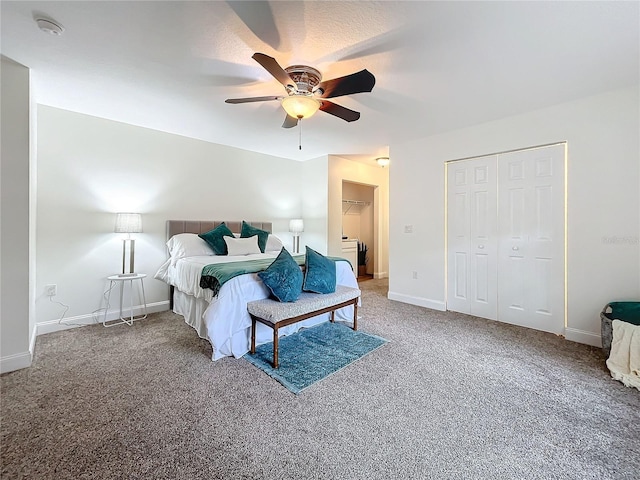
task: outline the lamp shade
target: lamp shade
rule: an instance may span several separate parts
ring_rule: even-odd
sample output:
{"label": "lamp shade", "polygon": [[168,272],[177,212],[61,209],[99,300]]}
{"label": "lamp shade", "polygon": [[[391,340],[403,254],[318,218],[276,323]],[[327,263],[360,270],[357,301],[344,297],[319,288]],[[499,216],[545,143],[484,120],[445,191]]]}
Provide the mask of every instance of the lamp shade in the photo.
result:
{"label": "lamp shade", "polygon": [[304,95],[292,95],[284,98],[282,101],[282,106],[289,116],[300,119],[308,118],[314,114],[320,107],[320,102],[316,99],[310,96]]}
{"label": "lamp shade", "polygon": [[142,225],[141,214],[137,213],[117,213],[115,227],[115,233],[138,233],[142,232]]}
{"label": "lamp shade", "polygon": [[304,230],[304,223],[302,219],[291,219],[289,225],[289,230],[291,233],[298,234],[303,232]]}

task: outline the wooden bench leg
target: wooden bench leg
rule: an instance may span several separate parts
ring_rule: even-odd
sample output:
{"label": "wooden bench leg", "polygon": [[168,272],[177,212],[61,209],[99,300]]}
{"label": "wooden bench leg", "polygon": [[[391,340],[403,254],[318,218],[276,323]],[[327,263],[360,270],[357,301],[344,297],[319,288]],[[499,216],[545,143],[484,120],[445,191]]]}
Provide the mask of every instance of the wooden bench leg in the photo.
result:
{"label": "wooden bench leg", "polygon": [[335,319],[335,310],[333,310],[332,312],[331,310],[330,317],[330,322],[333,323],[334,323]]}
{"label": "wooden bench leg", "polygon": [[255,354],[255,350],[256,344],[255,346],[256,337],[256,333],[257,323],[255,317],[251,316],[252,320],[251,339],[251,351],[250,349],[251,354]]}
{"label": "wooden bench leg", "polygon": [[353,325],[353,329],[354,331],[357,330],[357,303],[358,299],[356,298],[354,302],[354,312]]}
{"label": "wooden bench leg", "polygon": [[275,370],[279,367],[278,358],[278,331],[277,326],[274,330],[273,352],[273,364]]}

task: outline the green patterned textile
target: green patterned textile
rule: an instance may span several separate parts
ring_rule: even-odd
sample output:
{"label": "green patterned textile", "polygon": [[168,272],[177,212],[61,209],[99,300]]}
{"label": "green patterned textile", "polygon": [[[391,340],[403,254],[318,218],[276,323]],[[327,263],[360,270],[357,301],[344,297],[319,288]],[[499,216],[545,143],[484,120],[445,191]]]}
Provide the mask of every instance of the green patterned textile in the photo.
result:
{"label": "green patterned textile", "polygon": [[336,288],[336,270],[335,261],[329,259],[307,246],[306,249],[305,275],[302,289],[307,292],[311,292],[321,294],[326,294],[335,292]]}
{"label": "green patterned textile", "polygon": [[[265,270],[274,262],[275,258],[267,258],[265,259],[256,259],[244,261],[223,263],[211,264],[204,266],[202,272],[200,282],[200,287],[213,290],[214,296],[217,296],[221,287],[229,280],[239,275],[259,272]],[[297,264],[301,266],[305,265],[305,255],[295,255],[293,257]],[[347,259],[336,257],[326,257],[338,261],[349,261]]]}
{"label": "green patterned textile", "polygon": [[265,252],[267,240],[268,240],[269,232],[257,228],[252,226],[243,220],[241,230],[241,238],[248,238],[257,234],[258,238],[258,245],[262,253]]}
{"label": "green patterned textile", "polygon": [[[200,283],[200,288],[208,288],[213,290],[214,296],[217,295],[222,285],[231,279],[239,275],[260,272],[265,270],[274,262],[275,258],[266,258],[262,259],[257,259],[235,262],[210,264],[203,267]],[[304,255],[298,255],[293,257],[298,265],[304,265],[305,261]]]}
{"label": "green patterned textile", "polygon": [[269,289],[274,297],[281,302],[295,302],[299,297],[302,290],[303,278],[303,274],[299,266],[296,261],[287,250],[283,247],[280,253],[274,262],[265,270],[257,274],[258,276]]}
{"label": "green patterned textile", "polygon": [[208,243],[216,255],[227,255],[227,247],[223,236],[228,236],[234,238],[234,235],[224,222],[208,232],[197,235]]}

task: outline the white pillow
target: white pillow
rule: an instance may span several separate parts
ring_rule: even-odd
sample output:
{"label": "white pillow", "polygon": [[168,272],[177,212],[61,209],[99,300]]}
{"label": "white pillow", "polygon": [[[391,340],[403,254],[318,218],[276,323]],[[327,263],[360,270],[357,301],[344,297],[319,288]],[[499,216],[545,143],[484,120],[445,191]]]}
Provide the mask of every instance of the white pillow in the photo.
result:
{"label": "white pillow", "polygon": [[280,252],[283,247],[283,244],[280,238],[272,234],[269,234],[266,245],[265,250],[265,252],[273,251],[276,252]]}
{"label": "white pillow", "polygon": [[[267,240],[265,248],[265,252],[280,252],[284,245],[283,244],[280,238],[272,234],[269,234]],[[241,233],[234,233],[235,238],[240,238]]]}
{"label": "white pillow", "polygon": [[171,259],[171,265],[174,266],[179,259],[192,256],[197,256],[214,255],[214,253],[210,246],[201,238],[197,235],[192,233],[183,233],[172,236],[166,244],[168,248]]}
{"label": "white pillow", "polygon": [[223,237],[226,244],[229,256],[237,256],[261,253],[258,243],[258,236],[256,235],[246,238],[234,238],[227,236]]}

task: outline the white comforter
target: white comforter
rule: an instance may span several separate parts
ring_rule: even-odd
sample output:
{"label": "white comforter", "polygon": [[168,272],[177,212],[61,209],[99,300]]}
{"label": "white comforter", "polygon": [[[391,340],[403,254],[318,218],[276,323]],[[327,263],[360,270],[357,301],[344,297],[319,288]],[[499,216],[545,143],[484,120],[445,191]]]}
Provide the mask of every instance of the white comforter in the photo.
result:
{"label": "white comforter", "polygon": [[[213,348],[213,360],[228,356],[239,358],[249,351],[251,320],[246,308],[247,302],[270,297],[270,293],[268,289],[256,274],[245,274],[232,278],[221,287],[219,294],[215,298],[211,289],[203,289],[199,287],[202,269],[205,265],[221,262],[245,261],[250,259],[271,258],[276,259],[278,252],[235,257],[225,256],[208,256],[188,257],[177,261],[173,267],[168,260],[158,271],[154,277],[171,285],[189,297],[181,296],[181,300],[174,303],[174,311],[185,316],[185,321],[196,329],[200,336],[209,340]],[[357,281],[348,262],[336,261],[336,276],[337,284],[358,288]],[[314,325],[328,320],[330,314],[324,314],[278,330],[281,336],[291,334],[303,327]],[[256,335],[257,344],[273,341],[273,330],[264,325],[258,323]],[[353,320],[353,307],[346,307],[336,312],[336,318],[349,321]],[[206,302],[201,309],[185,307],[185,302],[201,303]],[[202,318],[187,318],[188,315],[199,316],[203,309]]]}

